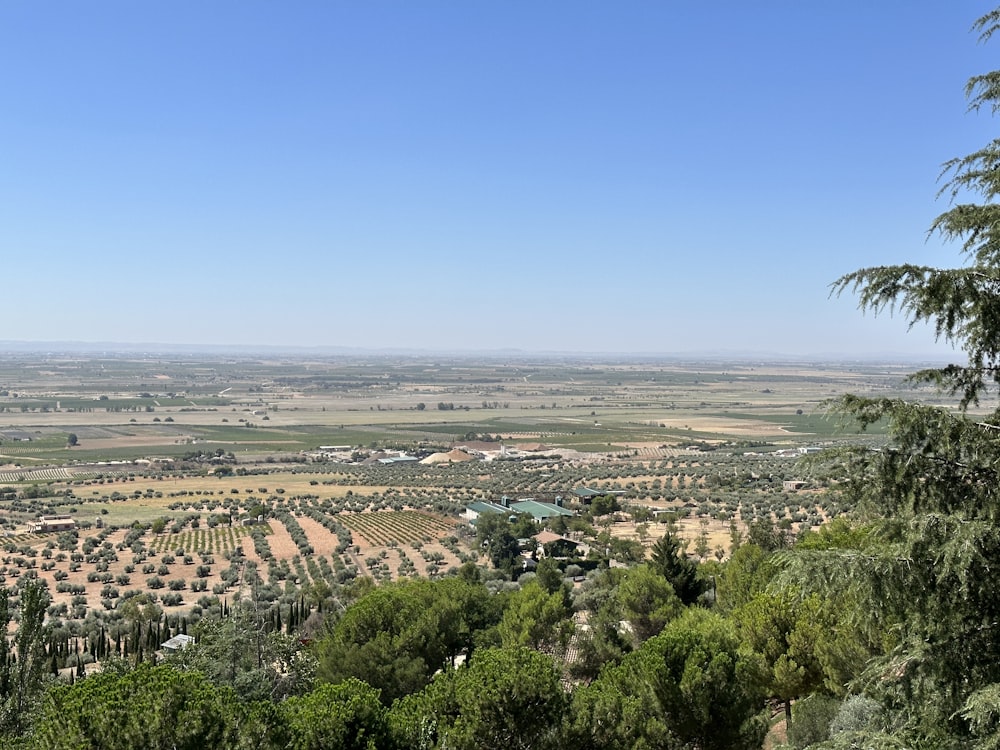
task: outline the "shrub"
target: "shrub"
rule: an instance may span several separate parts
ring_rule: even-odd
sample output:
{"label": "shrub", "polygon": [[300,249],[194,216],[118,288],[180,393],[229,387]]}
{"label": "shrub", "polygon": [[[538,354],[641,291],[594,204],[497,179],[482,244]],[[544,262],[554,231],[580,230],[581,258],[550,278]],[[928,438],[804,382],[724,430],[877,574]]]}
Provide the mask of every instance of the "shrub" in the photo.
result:
{"label": "shrub", "polygon": [[794,703],[792,721],[787,731],[787,737],[789,744],[797,750],[801,750],[810,745],[826,741],[830,736],[830,729],[831,721],[836,717],[841,706],[841,702],[833,697],[815,694]]}
{"label": "shrub", "polygon": [[853,732],[862,730],[869,726],[882,710],[878,702],[864,695],[856,695],[846,698],[829,725],[829,732],[831,737],[844,732]]}

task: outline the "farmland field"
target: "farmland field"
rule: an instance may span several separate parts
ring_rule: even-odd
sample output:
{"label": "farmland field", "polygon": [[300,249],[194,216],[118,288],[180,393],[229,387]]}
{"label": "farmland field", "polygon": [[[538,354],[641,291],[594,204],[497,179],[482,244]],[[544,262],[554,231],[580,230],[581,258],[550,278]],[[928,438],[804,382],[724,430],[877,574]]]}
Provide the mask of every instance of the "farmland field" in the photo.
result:
{"label": "farmland field", "polygon": [[406,544],[417,541],[431,542],[454,532],[456,523],[418,511],[381,511],[372,513],[365,513],[342,515],[339,520],[346,526],[365,540],[368,546],[382,546]]}
{"label": "farmland field", "polygon": [[177,549],[204,551],[221,555],[232,551],[241,545],[243,538],[250,532],[250,527],[226,527],[189,529],[180,532],[157,535],[149,546],[153,550],[160,552]]}
{"label": "farmland field", "polygon": [[[23,576],[45,579],[53,596],[53,616],[77,624],[96,611],[114,619],[120,601],[141,592],[156,598],[167,612],[194,616],[235,596],[264,596],[287,612],[297,597],[336,597],[358,577],[438,576],[469,562],[482,565],[474,529],[462,518],[466,506],[476,501],[527,498],[560,503],[578,513],[567,533],[593,541],[600,533],[633,545],[631,555],[653,544],[668,526],[678,531],[698,557],[727,555],[733,535],[758,520],[792,533],[815,526],[842,512],[839,495],[797,458],[849,441],[880,442],[878,424],[863,435],[825,416],[826,401],[849,392],[934,400],[935,392],[905,382],[908,364],[639,361],[634,362],[518,359],[327,358],[300,361],[198,357],[101,357],[15,355],[0,363],[0,532],[4,546],[0,575],[8,585]],[[598,519],[574,493],[583,487],[622,492],[619,511]],[[72,533],[28,534],[27,524],[50,514],[69,516],[78,528]],[[473,460],[456,463],[392,463],[401,453],[422,459],[457,450]]]}

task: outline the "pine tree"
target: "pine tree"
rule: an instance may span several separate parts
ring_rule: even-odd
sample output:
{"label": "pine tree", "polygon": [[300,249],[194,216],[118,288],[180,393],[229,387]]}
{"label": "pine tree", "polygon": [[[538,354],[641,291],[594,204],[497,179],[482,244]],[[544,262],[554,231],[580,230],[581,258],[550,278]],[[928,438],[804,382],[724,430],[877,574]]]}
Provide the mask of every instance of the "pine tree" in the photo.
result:
{"label": "pine tree", "polygon": [[[866,740],[865,747],[913,747],[968,747],[977,736],[984,738],[1000,729],[1000,587],[995,577],[1000,559],[1000,410],[975,418],[969,410],[987,399],[996,402],[995,385],[1000,383],[1000,205],[993,202],[1000,194],[1000,138],[978,151],[944,164],[942,193],[954,200],[977,193],[985,202],[954,204],[933,222],[931,232],[960,243],[967,264],[954,270],[912,265],[870,267],[850,273],[833,283],[834,292],[855,291],[864,310],[902,312],[910,321],[931,323],[939,338],[964,350],[968,363],[914,373],[913,381],[934,383],[957,398],[956,410],[895,399],[846,396],[835,407],[840,414],[864,427],[885,420],[890,440],[883,448],[859,447],[845,450],[846,479],[841,485],[871,527],[870,542],[854,548],[798,553],[788,557],[823,586],[847,589],[861,602],[859,623],[868,635],[881,633],[890,647],[885,657],[872,663],[866,675],[867,692],[883,702],[885,724]],[[971,78],[966,88],[971,110],[1000,110],[1000,75],[999,71]],[[980,18],[973,27],[985,42],[1000,28],[1000,9]]]}
{"label": "pine tree", "polygon": [[667,579],[672,586],[677,597],[686,605],[693,604],[705,590],[704,584],[698,577],[698,566],[685,555],[682,542],[676,535],[668,532],[653,546],[651,568]]}

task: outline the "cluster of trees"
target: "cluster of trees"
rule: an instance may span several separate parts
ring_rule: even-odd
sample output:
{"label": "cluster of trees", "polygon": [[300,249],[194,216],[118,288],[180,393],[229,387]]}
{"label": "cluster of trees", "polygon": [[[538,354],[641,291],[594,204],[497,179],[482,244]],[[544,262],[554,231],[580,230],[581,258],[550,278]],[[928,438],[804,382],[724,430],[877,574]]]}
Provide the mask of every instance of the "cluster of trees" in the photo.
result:
{"label": "cluster of trees", "polygon": [[[597,747],[758,748],[768,727],[770,700],[790,703],[813,693],[830,699],[824,708],[841,714],[850,683],[881,646],[862,640],[847,617],[844,598],[811,596],[781,578],[782,556],[811,554],[862,534],[845,523],[821,535],[809,535],[794,548],[764,548],[747,541],[726,564],[698,565],[683,554],[683,544],[669,533],[657,544],[648,563],[628,569],[598,568],[579,586],[550,558],[515,582],[469,563],[455,576],[435,580],[411,579],[378,586],[363,578],[343,592],[347,607],[331,602],[325,618],[314,613],[293,632],[275,625],[265,600],[239,600],[227,611],[205,617],[190,630],[198,641],[157,665],[151,648],[104,655],[102,672],[65,685],[46,681],[45,658],[22,664],[28,676],[3,695],[21,702],[7,736],[26,748],[97,747],[495,747]],[[46,601],[43,587],[29,582],[21,593],[17,643],[9,652],[30,655],[44,628],[37,613]],[[130,621],[156,621],[136,598],[128,600]]]}
{"label": "cluster of trees", "polygon": [[[704,748],[758,748],[768,725],[760,658],[742,647],[735,623],[702,607],[685,608],[664,578],[657,581],[665,600],[658,626],[650,625],[626,646],[588,686],[569,693],[563,686],[564,656],[572,630],[570,594],[560,577],[533,580],[521,587],[496,593],[478,579],[478,569],[469,565],[460,576],[435,581],[415,580],[380,586],[358,585],[357,601],[317,630],[314,647],[303,651],[298,639],[262,630],[251,602],[245,602],[226,617],[203,620],[195,630],[198,641],[157,666],[109,658],[102,673],[46,689],[41,679],[13,693],[32,702],[16,714],[33,726],[9,726],[9,734],[27,748],[116,747],[407,748],[560,747],[574,741],[593,747],[633,747],[652,742]],[[636,569],[633,590],[623,597],[629,607],[640,609],[643,569]]]}

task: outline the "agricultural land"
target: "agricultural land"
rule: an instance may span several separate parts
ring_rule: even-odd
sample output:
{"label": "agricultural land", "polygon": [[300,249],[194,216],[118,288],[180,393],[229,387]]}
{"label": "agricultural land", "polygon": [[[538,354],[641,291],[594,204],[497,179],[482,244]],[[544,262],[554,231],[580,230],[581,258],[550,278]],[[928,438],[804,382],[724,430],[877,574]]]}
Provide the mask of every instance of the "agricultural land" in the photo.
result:
{"label": "agricultural land", "polygon": [[[861,437],[825,415],[824,402],[846,392],[914,397],[901,365],[651,361],[339,359],[308,361],[174,357],[8,357],[0,368],[0,576],[9,583],[24,574],[46,580],[53,595],[52,614],[72,622],[115,610],[121,596],[152,593],[168,612],[188,616],[244,591],[249,569],[271,589],[275,601],[300,594],[316,584],[334,590],[362,575],[385,580],[409,575],[438,576],[467,562],[482,562],[463,510],[472,502],[530,498],[563,504],[578,514],[558,528],[569,537],[592,542],[601,534],[620,541],[619,555],[636,559],[670,526],[689,542],[689,553],[702,558],[728,556],[731,534],[758,518],[768,519],[790,533],[818,525],[840,512],[836,494],[813,482],[800,457],[846,440],[880,440],[877,427]],[[613,511],[596,517],[574,491],[584,487],[621,493]],[[39,517],[66,516],[76,528],[61,532],[30,531]],[[468,460],[427,462],[428,457],[456,452]]]}

